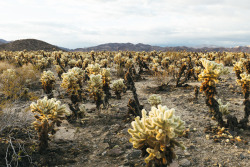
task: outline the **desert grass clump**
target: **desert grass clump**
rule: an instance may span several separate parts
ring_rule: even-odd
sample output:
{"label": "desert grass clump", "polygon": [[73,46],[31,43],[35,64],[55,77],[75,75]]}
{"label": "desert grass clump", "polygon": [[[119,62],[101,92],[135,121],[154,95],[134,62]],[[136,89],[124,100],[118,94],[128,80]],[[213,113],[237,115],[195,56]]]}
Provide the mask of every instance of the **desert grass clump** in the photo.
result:
{"label": "desert grass clump", "polygon": [[0,85],[1,83],[0,89],[7,99],[12,101],[13,100],[17,100],[19,97],[20,99],[20,94],[22,94],[22,90],[25,88],[29,88],[31,90],[35,88],[36,84],[38,85],[38,76],[40,76],[40,73],[33,69],[31,64],[27,64],[29,65],[25,65],[21,66],[23,67],[4,70],[2,74],[0,74]]}
{"label": "desert grass clump", "polygon": [[205,59],[201,59],[202,65],[203,65],[205,69],[201,72],[199,76],[199,80],[203,80],[202,85],[200,88],[200,90],[204,92],[206,96],[206,103],[210,110],[213,114],[220,126],[223,127],[225,124],[222,118],[222,114],[219,110],[219,103],[215,100],[216,88],[216,83],[220,82],[219,81],[218,79],[220,75],[227,74],[228,72],[228,71],[222,64],[218,64],[212,61],[207,60]]}
{"label": "desert grass clump", "polygon": [[126,87],[124,83],[124,79],[119,79],[114,81],[113,80],[112,88],[115,92],[117,99],[121,99],[121,94],[124,90],[125,88],[126,90]]}
{"label": "desert grass clump", "polygon": [[55,125],[59,127],[62,122],[62,120],[66,118],[65,115],[69,115],[69,111],[67,110],[65,105],[61,105],[61,102],[56,100],[55,98],[49,99],[47,97],[43,97],[45,98],[38,100],[36,104],[33,102],[30,106],[32,112],[36,114],[33,116],[37,119],[33,123],[35,129],[38,133],[39,141],[39,152],[44,152],[47,148],[48,146],[49,134],[55,134],[56,132]]}
{"label": "desert grass clump", "polygon": [[98,115],[100,115],[100,107],[103,102],[104,97],[103,86],[102,75],[98,74],[98,75],[91,74],[93,75],[90,75],[90,80],[88,82],[88,89],[90,93],[90,96],[93,97],[94,100],[96,104],[96,107],[98,111]]}
{"label": "desert grass clump", "polygon": [[52,90],[54,89],[55,85],[55,77],[53,72],[49,70],[50,71],[44,71],[42,74],[40,81],[42,82],[42,86],[46,94],[48,95],[52,94]]}
{"label": "desert grass clump", "polygon": [[162,103],[161,96],[159,96],[155,94],[154,94],[150,96],[149,95],[148,101],[152,107],[153,106],[156,107]]}
{"label": "desert grass clump", "polygon": [[14,69],[15,68],[14,65],[10,64],[9,63],[5,61],[1,61],[0,64],[0,74],[4,73],[2,72],[8,69]]}
{"label": "desert grass clump", "polygon": [[1,81],[2,85],[0,89],[7,98],[12,98],[16,99],[18,97],[18,93],[20,93],[21,87],[20,83],[19,82],[17,73],[15,69],[8,69],[4,71],[3,72],[1,75]]}
{"label": "desert grass clump", "polygon": [[183,133],[184,129],[185,122],[180,119],[180,117],[174,115],[175,109],[169,109],[165,106],[158,105],[158,107],[152,107],[148,114],[144,108],[142,111],[142,117],[137,116],[131,124],[133,128],[128,130],[128,132],[131,136],[130,141],[133,145],[134,148],[142,150],[142,155],[147,156],[145,159],[147,166],[166,166],[172,163],[176,156],[174,152],[175,145],[176,146],[180,147],[185,150],[185,147],[175,139],[177,137]]}

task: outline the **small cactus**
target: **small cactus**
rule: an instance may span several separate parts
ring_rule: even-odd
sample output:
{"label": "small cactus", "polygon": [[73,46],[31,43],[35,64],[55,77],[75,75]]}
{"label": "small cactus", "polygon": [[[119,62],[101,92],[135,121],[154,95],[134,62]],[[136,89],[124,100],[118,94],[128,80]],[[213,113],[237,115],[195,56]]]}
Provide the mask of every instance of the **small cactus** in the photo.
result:
{"label": "small cactus", "polygon": [[121,93],[122,93],[125,88],[126,90],[126,87],[124,83],[124,79],[121,79],[113,81],[112,89],[114,90],[117,97],[117,99],[121,99]]}
{"label": "small cactus", "polygon": [[88,82],[89,85],[88,86],[89,88],[88,89],[90,93],[90,96],[93,97],[96,103],[96,107],[98,111],[98,116],[100,113],[100,106],[103,102],[104,97],[103,86],[102,75],[98,74],[98,75],[91,74],[93,75],[90,75],[90,80]]}
{"label": "small cactus", "polygon": [[155,95],[157,94],[152,94],[154,95],[149,96],[148,101],[149,102],[151,106],[157,107],[158,105],[162,103],[161,96]]}
{"label": "small cactus", "polygon": [[38,133],[40,143],[39,144],[39,151],[41,152],[45,151],[48,146],[49,133],[53,134],[56,133],[55,127],[53,126],[60,126],[61,123],[64,118],[65,120],[65,115],[69,115],[70,114],[65,105],[61,105],[61,102],[56,100],[55,98],[49,99],[47,97],[43,97],[45,98],[38,100],[36,104],[33,102],[30,106],[32,112],[37,114],[33,116],[37,119],[33,123],[35,129]]}
{"label": "small cactus", "polygon": [[42,82],[42,85],[44,90],[46,94],[51,94],[53,89],[55,85],[55,77],[52,71],[48,70],[50,71],[45,71],[42,73],[40,81]]}

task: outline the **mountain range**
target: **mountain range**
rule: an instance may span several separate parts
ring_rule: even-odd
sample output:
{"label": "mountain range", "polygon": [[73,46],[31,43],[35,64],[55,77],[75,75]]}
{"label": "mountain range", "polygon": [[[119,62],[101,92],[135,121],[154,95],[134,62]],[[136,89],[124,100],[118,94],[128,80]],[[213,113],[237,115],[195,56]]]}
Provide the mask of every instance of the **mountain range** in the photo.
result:
{"label": "mountain range", "polygon": [[224,52],[222,51],[235,52],[245,52],[250,53],[250,46],[240,46],[234,47],[228,48],[230,47],[225,47],[209,46],[196,48],[192,47],[180,46],[172,47],[168,47],[152,46],[147,44],[137,43],[139,44],[125,43],[108,43],[86,48],[69,49],[62,47],[56,46],[40,40],[34,39],[25,39],[13,41],[8,41],[1,39],[0,40],[0,50],[16,51],[20,51],[24,50],[31,51],[41,50],[50,51],[56,50],[73,51],[71,52],[79,51],[88,52],[93,50],[96,51],[120,51],[118,50],[125,51],[146,51],[146,52],[155,50],[156,51],[188,51],[192,52],[209,51],[217,51]]}

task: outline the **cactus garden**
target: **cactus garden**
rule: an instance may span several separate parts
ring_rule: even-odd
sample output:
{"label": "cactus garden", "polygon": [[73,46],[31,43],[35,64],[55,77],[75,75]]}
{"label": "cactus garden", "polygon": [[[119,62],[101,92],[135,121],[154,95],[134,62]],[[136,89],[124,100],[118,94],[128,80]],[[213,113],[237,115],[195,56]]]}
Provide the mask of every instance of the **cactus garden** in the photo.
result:
{"label": "cactus garden", "polygon": [[108,51],[74,52],[52,51],[0,51],[0,166],[18,166],[22,167],[35,166],[42,166],[79,167],[83,166],[118,167],[163,167],[194,166],[241,167],[250,166],[250,101],[249,97],[250,85],[250,54],[241,52],[169,52],[153,51],[149,52],[119,51],[112,52]]}

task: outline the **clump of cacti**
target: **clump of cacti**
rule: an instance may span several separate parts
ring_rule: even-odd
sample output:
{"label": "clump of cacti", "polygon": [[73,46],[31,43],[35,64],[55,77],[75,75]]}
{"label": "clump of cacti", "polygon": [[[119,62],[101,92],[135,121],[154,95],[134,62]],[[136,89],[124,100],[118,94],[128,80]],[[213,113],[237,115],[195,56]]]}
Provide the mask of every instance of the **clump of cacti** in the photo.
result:
{"label": "clump of cacti", "polygon": [[90,96],[93,97],[94,100],[96,104],[96,107],[98,111],[98,116],[100,113],[100,107],[103,102],[104,97],[103,86],[102,75],[98,74],[98,75],[91,74],[93,75],[90,75],[90,80],[88,82],[88,89],[90,93]]}
{"label": "clump of cacti", "polygon": [[56,132],[55,125],[59,127],[62,122],[62,120],[66,118],[65,115],[69,115],[70,114],[65,105],[61,105],[61,102],[56,100],[55,98],[49,99],[47,97],[43,97],[45,98],[38,100],[36,104],[33,102],[30,106],[32,112],[36,114],[33,116],[37,119],[33,123],[35,129],[38,133],[39,141],[39,152],[44,152],[47,148],[48,146],[49,134],[55,134]]}
{"label": "clump of cacti", "polygon": [[131,136],[130,142],[132,143],[134,148],[142,150],[142,155],[147,155],[145,161],[147,164],[147,166],[166,166],[170,164],[176,157],[174,150],[175,146],[178,146],[185,150],[185,147],[175,139],[177,137],[183,133],[185,126],[184,128],[185,123],[179,117],[174,115],[175,109],[169,109],[165,106],[158,105],[158,107],[152,107],[149,113],[144,109],[142,111],[142,117],[136,117],[132,124],[133,129],[129,129],[128,132]]}
{"label": "clump of cacti", "polygon": [[112,88],[115,92],[117,99],[121,99],[121,94],[124,90],[125,88],[126,90],[126,87],[124,83],[124,79],[119,79],[114,81],[113,80]]}
{"label": "clump of cacti", "polygon": [[54,96],[50,94],[52,94],[52,90],[54,89],[55,85],[55,77],[53,72],[49,70],[50,71],[45,71],[42,73],[40,81],[42,82],[42,86],[44,90],[47,95],[51,95],[51,97]]}
{"label": "clump of cacti", "polygon": [[154,95],[149,96],[148,101],[149,102],[151,106],[157,107],[158,105],[162,103],[161,96],[155,95],[157,94],[152,94]]}

